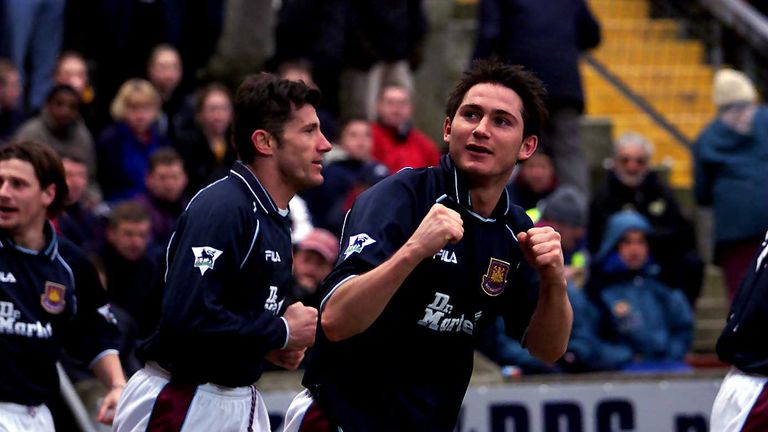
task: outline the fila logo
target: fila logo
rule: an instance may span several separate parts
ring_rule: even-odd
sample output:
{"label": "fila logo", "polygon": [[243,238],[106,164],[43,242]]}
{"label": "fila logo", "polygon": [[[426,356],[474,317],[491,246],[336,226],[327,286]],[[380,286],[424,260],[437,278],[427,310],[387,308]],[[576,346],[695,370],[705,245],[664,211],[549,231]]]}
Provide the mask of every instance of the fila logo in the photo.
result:
{"label": "fila logo", "polygon": [[10,272],[4,272],[0,271],[0,282],[9,283],[16,283],[17,281],[13,274]]}
{"label": "fila logo", "polygon": [[276,263],[281,262],[280,254],[276,251],[269,250],[265,250],[265,259],[268,261]]}
{"label": "fila logo", "polygon": [[432,259],[438,259],[444,262],[458,264],[455,252],[448,250],[442,249],[434,255]]}

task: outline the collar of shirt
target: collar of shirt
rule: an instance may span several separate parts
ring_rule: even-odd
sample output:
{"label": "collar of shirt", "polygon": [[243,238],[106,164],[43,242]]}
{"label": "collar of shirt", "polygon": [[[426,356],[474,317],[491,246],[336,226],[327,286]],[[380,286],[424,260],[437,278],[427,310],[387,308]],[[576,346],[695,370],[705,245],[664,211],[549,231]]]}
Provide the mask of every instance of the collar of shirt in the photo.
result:
{"label": "collar of shirt", "polygon": [[4,249],[7,247],[13,248],[23,253],[31,255],[42,255],[47,257],[52,261],[55,259],[58,253],[58,238],[51,222],[50,221],[46,221],[43,227],[44,235],[48,242],[46,246],[41,251],[26,248],[16,244],[4,231],[0,232],[0,249]]}
{"label": "collar of shirt", "polygon": [[283,217],[288,217],[280,215],[279,210],[271,197],[251,169],[240,161],[235,161],[229,174],[240,179],[255,199],[258,208],[267,214],[271,214]]}
{"label": "collar of shirt", "polygon": [[502,218],[508,214],[510,205],[510,200],[508,192],[506,188],[504,188],[500,198],[489,218],[486,218],[474,212],[472,205],[469,183],[465,176],[456,166],[449,155],[442,155],[440,162],[440,168],[443,173],[446,187],[445,188],[447,197],[453,200],[469,212],[473,216],[485,222],[494,222],[497,218]]}

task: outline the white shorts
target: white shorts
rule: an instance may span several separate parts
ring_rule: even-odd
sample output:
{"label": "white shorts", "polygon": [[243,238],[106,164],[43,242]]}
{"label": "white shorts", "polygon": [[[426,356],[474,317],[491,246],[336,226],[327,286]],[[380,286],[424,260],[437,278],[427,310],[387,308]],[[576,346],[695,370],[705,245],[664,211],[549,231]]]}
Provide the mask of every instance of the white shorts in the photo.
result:
{"label": "white shorts", "polygon": [[304,390],[295,397],[291,403],[286,413],[284,424],[284,432],[341,432],[341,428],[337,426],[331,421],[327,417],[317,404],[309,390]]}
{"label": "white shorts", "polygon": [[157,430],[170,431],[224,431],[241,432],[245,431],[266,432],[271,431],[267,409],[259,392],[252,386],[234,388],[218,386],[213,384],[191,385],[169,384],[169,373],[153,362],[149,362],[146,366],[131,377],[121,395],[112,429],[117,432],[149,432]]}
{"label": "white shorts", "polygon": [[5,432],[54,432],[55,429],[51,413],[45,405],[34,406],[30,407],[13,403],[6,403],[4,402],[0,404],[0,431]]}
{"label": "white shorts", "polygon": [[718,432],[763,431],[768,430],[768,388],[766,384],[768,377],[746,374],[733,366],[724,379],[714,402],[710,422],[710,432]]}

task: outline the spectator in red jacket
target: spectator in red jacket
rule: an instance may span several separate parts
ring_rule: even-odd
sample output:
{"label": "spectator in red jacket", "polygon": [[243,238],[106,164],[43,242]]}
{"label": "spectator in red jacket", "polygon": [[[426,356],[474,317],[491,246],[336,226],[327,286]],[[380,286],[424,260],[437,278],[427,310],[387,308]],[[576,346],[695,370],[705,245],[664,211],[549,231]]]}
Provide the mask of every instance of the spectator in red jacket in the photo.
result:
{"label": "spectator in red jacket", "polygon": [[390,84],[383,87],[379,95],[376,107],[377,119],[372,125],[373,141],[373,158],[384,164],[393,174],[406,166],[414,168],[437,165],[440,153],[435,143],[421,131],[412,126],[412,120],[413,108],[410,91],[403,86]]}

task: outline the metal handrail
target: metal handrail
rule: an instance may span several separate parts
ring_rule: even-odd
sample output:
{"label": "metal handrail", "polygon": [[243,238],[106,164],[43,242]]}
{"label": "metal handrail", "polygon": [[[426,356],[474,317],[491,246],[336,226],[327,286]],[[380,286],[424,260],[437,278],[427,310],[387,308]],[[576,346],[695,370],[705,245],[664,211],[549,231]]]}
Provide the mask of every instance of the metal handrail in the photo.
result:
{"label": "metal handrail", "polygon": [[746,2],[742,0],[700,0],[700,3],[714,16],[725,25],[733,30],[741,37],[752,45],[756,50],[764,52],[768,47],[768,19]]}
{"label": "metal handrail", "polygon": [[589,53],[583,55],[584,61],[594,69],[599,74],[610,83],[642,111],[661,127],[665,130],[676,140],[681,144],[687,147],[691,147],[692,143],[685,135],[660,112],[657,110],[640,95],[631,88],[619,77],[613,73],[602,63]]}
{"label": "metal handrail", "polygon": [[82,401],[78,395],[72,383],[64,369],[59,362],[56,364],[59,377],[62,396],[72,413],[74,418],[82,432],[97,432],[95,427]]}

